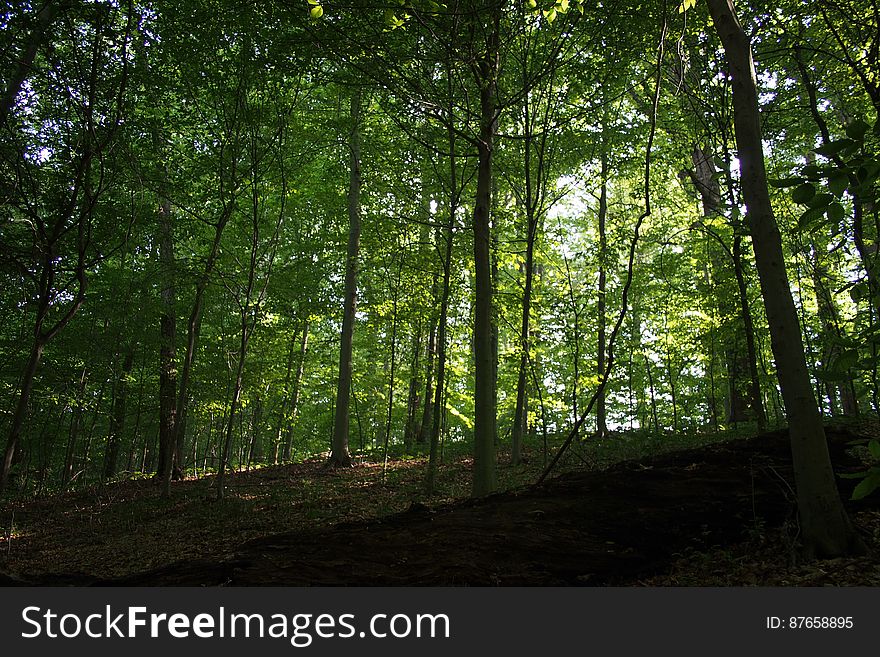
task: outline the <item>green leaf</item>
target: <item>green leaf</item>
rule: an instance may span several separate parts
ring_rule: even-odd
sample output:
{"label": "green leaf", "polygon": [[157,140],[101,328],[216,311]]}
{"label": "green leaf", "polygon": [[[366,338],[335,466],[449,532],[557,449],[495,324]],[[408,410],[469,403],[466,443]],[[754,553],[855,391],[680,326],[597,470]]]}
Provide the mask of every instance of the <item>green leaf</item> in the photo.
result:
{"label": "green leaf", "polygon": [[880,469],[873,468],[861,483],[857,485],[854,490],[851,497],[852,500],[857,500],[862,499],[872,493],[880,487]]}
{"label": "green leaf", "polygon": [[868,448],[871,455],[873,459],[880,461],[880,441],[876,440],[871,440],[868,444]]}
{"label": "green leaf", "polygon": [[811,208],[825,209],[836,200],[833,195],[829,193],[823,193],[814,195],[806,204]]}
{"label": "green leaf", "polygon": [[802,175],[811,180],[817,180],[823,176],[823,170],[819,166],[815,165],[805,165],[801,171]]}
{"label": "green leaf", "polygon": [[869,291],[868,285],[864,282],[859,282],[854,285],[850,290],[850,296],[853,301],[857,303],[862,300],[868,297]]}
{"label": "green leaf", "polygon": [[861,119],[855,119],[846,126],[846,135],[854,140],[863,141],[866,134],[871,128],[871,126]]}
{"label": "green leaf", "polygon": [[819,155],[830,157],[838,154],[854,143],[852,139],[843,139],[830,142],[814,149],[814,152]]}
{"label": "green leaf", "polygon": [[880,173],[880,163],[876,162],[867,162],[862,166],[860,166],[856,173],[856,177],[861,185],[865,185],[873,183],[878,177],[878,173]]}
{"label": "green leaf", "polygon": [[812,208],[805,211],[798,220],[798,229],[802,232],[809,230],[814,227],[815,224],[823,218],[825,214],[824,209],[818,208]]}
{"label": "green leaf", "polygon": [[827,207],[826,211],[828,218],[831,222],[838,223],[843,219],[846,213],[844,207],[840,203],[834,202]]}
{"label": "green leaf", "polygon": [[849,376],[846,372],[838,371],[821,370],[816,372],[816,376],[819,380],[829,382],[842,382],[847,380]]}
{"label": "green leaf", "polygon": [[315,20],[320,19],[323,15],[323,9],[320,5],[316,5],[310,9],[310,19]]}
{"label": "green leaf", "polygon": [[836,372],[846,372],[848,371],[858,364],[859,355],[857,350],[850,350],[842,353],[835,360],[833,364],[833,370]]}
{"label": "green leaf", "polygon": [[794,189],[792,193],[792,200],[796,203],[802,204],[806,203],[814,197],[816,192],[814,185],[810,183],[805,183]]}
{"label": "green leaf", "polygon": [[849,178],[846,172],[840,171],[832,174],[828,182],[828,186],[832,193],[839,198],[840,198],[847,188],[849,184]]}
{"label": "green leaf", "polygon": [[548,22],[552,24],[555,21],[557,13],[554,7],[549,10],[543,12],[544,15]]}

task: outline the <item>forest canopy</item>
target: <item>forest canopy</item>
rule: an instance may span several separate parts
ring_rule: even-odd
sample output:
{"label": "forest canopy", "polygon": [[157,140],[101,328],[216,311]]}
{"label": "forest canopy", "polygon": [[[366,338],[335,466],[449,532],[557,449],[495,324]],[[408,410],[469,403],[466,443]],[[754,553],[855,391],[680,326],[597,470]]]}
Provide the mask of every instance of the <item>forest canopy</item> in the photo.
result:
{"label": "forest canopy", "polygon": [[[395,2],[312,0],[137,2],[133,0],[28,0],[3,3],[0,13],[0,249],[2,490],[25,496],[156,472],[167,494],[175,478],[216,472],[219,498],[227,471],[324,455],[335,466],[350,465],[353,454],[424,455],[428,495],[444,448],[459,443],[473,455],[473,495],[494,491],[496,463],[520,463],[526,440],[540,445],[549,464],[551,444],[634,435],[662,443],[664,435],[713,434],[791,425],[799,507],[812,550],[826,555],[854,548],[843,510],[811,535],[809,516],[836,495],[820,418],[878,413],[880,300],[878,177],[880,173],[880,9],[868,0],[801,2],[514,0],[402,0]],[[861,495],[880,484],[869,474]]]}

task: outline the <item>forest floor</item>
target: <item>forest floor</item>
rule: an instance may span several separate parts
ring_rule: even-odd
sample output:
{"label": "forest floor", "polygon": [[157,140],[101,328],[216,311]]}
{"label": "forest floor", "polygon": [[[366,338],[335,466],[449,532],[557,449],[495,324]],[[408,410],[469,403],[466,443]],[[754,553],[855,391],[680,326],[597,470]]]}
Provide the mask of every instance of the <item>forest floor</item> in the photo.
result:
{"label": "forest floor", "polygon": [[[695,438],[664,442],[667,451],[620,461],[644,449],[623,435],[602,445],[585,443],[573,448],[559,476],[532,487],[544,462],[540,450],[531,450],[523,466],[499,466],[500,494],[469,501],[470,460],[450,457],[439,472],[439,494],[427,501],[421,494],[425,459],[390,460],[383,483],[381,463],[365,460],[348,469],[327,470],[322,459],[232,474],[226,499],[216,503],[213,476],[174,482],[171,500],[160,499],[157,484],[149,479],[130,480],[44,498],[0,504],[0,584],[77,585],[499,585],[764,586],[880,585],[880,492],[846,506],[870,552],[868,556],[813,562],[801,562],[787,433],[783,430],[755,437],[686,448]],[[828,427],[831,455],[838,473],[860,468],[859,453],[847,444],[855,438],[878,434],[876,425],[862,424]],[[840,478],[841,494],[847,499],[856,481]]]}

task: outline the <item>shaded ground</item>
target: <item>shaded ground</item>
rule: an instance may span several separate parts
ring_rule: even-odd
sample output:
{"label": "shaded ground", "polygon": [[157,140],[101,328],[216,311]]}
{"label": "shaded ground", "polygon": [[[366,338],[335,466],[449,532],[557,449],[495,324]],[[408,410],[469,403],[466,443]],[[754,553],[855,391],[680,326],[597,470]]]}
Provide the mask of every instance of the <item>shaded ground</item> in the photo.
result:
{"label": "shaded ground", "polygon": [[[378,495],[388,512],[411,499],[405,464],[396,473],[397,487],[379,486],[361,468],[323,476],[340,481],[338,487],[324,485],[307,508],[340,508],[336,502],[351,501],[346,523],[328,526],[324,517],[272,536],[255,524],[200,552],[209,558],[190,558],[144,572],[111,578],[101,571],[81,569],[86,575],[53,575],[46,572],[21,572],[27,560],[19,560],[18,577],[43,584],[209,585],[547,585],[880,584],[880,564],[874,556],[801,566],[795,563],[797,532],[787,433],[776,432],[764,436],[671,453],[640,461],[627,461],[598,472],[569,472],[538,487],[522,488],[481,500],[449,503],[431,509],[416,502],[406,511],[371,520],[375,507],[357,506]],[[880,503],[876,498],[848,504],[867,542],[880,549]],[[856,436],[851,429],[839,428],[828,431],[833,460],[840,471],[858,466],[845,445]],[[253,488],[268,485],[281,469],[251,474]],[[302,483],[319,471],[298,465],[307,476],[290,475],[289,487],[309,489]],[[852,480],[841,480],[842,494],[848,498]],[[153,512],[167,515],[169,510],[153,505]],[[243,482],[239,482],[239,505],[243,504]],[[178,495],[178,505],[188,503],[184,492]],[[226,503],[218,512],[228,515],[231,507]],[[190,546],[188,554],[199,554],[198,546]],[[258,537],[240,544],[249,534]],[[128,562],[130,573],[138,564]]]}

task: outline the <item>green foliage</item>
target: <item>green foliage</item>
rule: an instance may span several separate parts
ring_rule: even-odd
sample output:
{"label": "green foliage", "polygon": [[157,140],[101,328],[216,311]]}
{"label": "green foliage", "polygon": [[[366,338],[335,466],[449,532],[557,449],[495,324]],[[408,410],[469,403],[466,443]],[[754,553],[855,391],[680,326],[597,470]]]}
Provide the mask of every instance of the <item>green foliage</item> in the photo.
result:
{"label": "green foliage", "polygon": [[860,500],[872,494],[880,488],[880,440],[874,439],[857,441],[853,444],[863,445],[867,448],[868,457],[871,462],[867,468],[863,472],[840,475],[844,478],[861,480],[854,489],[851,496],[851,500]]}
{"label": "green foliage", "polygon": [[841,230],[841,222],[847,212],[843,204],[854,202],[873,204],[880,196],[877,183],[880,176],[880,156],[872,139],[880,136],[880,120],[872,127],[862,119],[855,119],[845,126],[846,136],[826,143],[812,151],[827,160],[822,164],[809,164],[801,167],[800,176],[771,181],[775,187],[784,188],[793,187],[791,198],[795,203],[808,206],[798,221],[798,226],[803,232],[830,228],[838,234]]}
{"label": "green foliage", "polygon": [[[160,282],[174,277],[178,373],[197,296],[201,293],[183,449],[189,473],[215,473],[225,429],[232,426],[232,467],[244,468],[281,459],[288,440],[294,460],[324,453],[332,430],[346,245],[349,152],[347,99],[356,85],[363,96],[360,278],[354,344],[350,440],[356,452],[373,452],[383,441],[391,395],[390,455],[404,457],[426,450],[415,438],[437,375],[437,327],[448,236],[451,246],[442,429],[444,449],[466,456],[473,436],[473,203],[480,129],[481,64],[489,36],[481,3],[420,0],[386,3],[244,3],[221,0],[141,6],[81,2],[48,32],[0,140],[0,306],[9,320],[0,325],[0,411],[7,430],[32,342],[43,262],[55,263],[47,323],[61,319],[75,297],[80,235],[88,291],[81,307],[44,352],[14,470],[19,491],[43,492],[99,482],[112,432],[119,431],[118,473],[150,473],[157,466]],[[500,448],[505,450],[513,421],[521,355],[527,355],[527,443],[563,435],[597,389],[601,324],[607,337],[620,310],[633,225],[645,208],[644,172],[662,20],[669,26],[651,159],[650,201],[605,397],[611,429],[635,432],[609,451],[706,439],[693,436],[751,428],[750,420],[729,421],[731,390],[742,392],[743,311],[733,263],[741,265],[745,302],[755,326],[757,378],[768,414],[782,415],[735,160],[730,83],[714,37],[694,15],[702,9],[686,0],[662,16],[660,4],[527,0],[505,4],[501,17],[492,191],[492,250]],[[818,148],[816,119],[804,111],[803,81],[792,55],[806,41],[803,66],[814,76],[820,116],[870,116],[870,97],[824,18],[802,3],[785,10],[804,19],[781,26],[774,11],[757,7],[751,16],[759,55],[769,169],[777,173],[775,209],[800,229],[784,230],[816,390],[829,413],[841,407],[841,388],[849,386],[863,413],[873,404],[880,332],[863,263],[851,248],[853,200],[877,201],[877,126],[855,118]],[[31,18],[25,3],[11,10],[0,53],[7,71],[15,70]],[[171,197],[175,259],[170,273],[158,257],[157,209],[163,196]],[[710,213],[690,175],[695,144],[705,151],[719,199]],[[521,337],[526,241],[531,220],[535,247],[528,350]],[[244,356],[240,407],[228,422],[244,322],[253,327]],[[85,175],[78,174],[83,144],[112,135]],[[606,249],[601,249],[598,222],[602,183],[606,189]],[[880,243],[872,215],[864,222],[868,251]],[[605,273],[604,318],[599,318],[599,268]],[[62,216],[52,248],[42,238]],[[91,118],[82,102],[92,92]]]}

